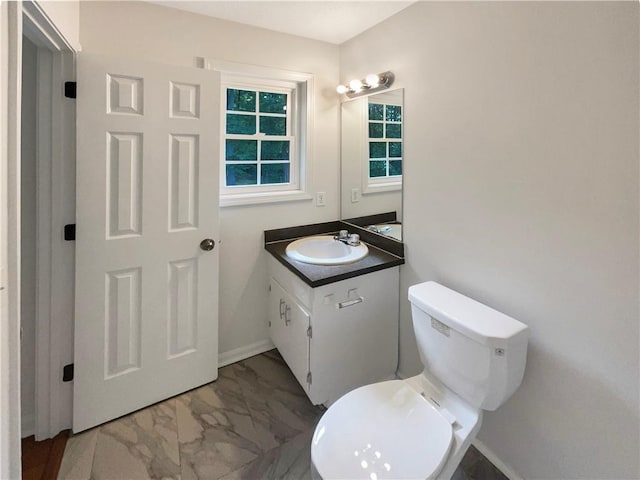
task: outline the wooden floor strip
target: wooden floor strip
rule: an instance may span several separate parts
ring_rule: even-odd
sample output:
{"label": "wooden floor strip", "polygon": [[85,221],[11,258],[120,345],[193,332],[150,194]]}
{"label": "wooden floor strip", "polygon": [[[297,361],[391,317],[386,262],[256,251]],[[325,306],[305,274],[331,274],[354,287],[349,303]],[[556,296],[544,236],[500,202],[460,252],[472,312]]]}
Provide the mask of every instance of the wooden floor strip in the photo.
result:
{"label": "wooden floor strip", "polygon": [[69,429],[61,432],[53,438],[42,441],[36,442],[33,435],[22,439],[22,480],[56,480],[63,456],[69,434]]}

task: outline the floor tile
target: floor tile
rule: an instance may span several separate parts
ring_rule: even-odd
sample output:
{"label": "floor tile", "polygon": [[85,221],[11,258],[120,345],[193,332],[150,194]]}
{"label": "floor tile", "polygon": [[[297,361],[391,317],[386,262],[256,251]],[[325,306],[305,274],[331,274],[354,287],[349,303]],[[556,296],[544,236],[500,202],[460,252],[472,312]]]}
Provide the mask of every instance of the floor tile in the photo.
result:
{"label": "floor tile", "polygon": [[460,465],[468,480],[508,480],[508,478],[485,457],[472,445],[469,448],[462,460]]}
{"label": "floor tile", "polygon": [[57,478],[60,480],[86,480],[90,479],[97,440],[98,428],[96,428],[68,437],[66,448],[62,463]]}
{"label": "floor tile", "polygon": [[311,480],[310,466],[311,456],[310,448],[313,430],[303,433],[278,447],[267,452],[252,462],[224,477],[219,480],[247,480],[264,479]]}
{"label": "floor tile", "polygon": [[98,480],[105,479],[180,479],[180,462],[178,444],[175,400],[171,399],[101,426],[98,431],[92,473],[92,479]]}
{"label": "floor tile", "polygon": [[180,396],[176,400],[177,417],[182,476],[183,480],[202,479],[216,479],[231,472],[252,461],[263,453],[258,433],[254,426],[233,368],[226,367],[221,369],[217,381]]}
{"label": "floor tile", "polygon": [[299,435],[313,428],[322,413],[322,408],[312,405],[301,386],[278,354],[271,353],[250,358],[235,365],[235,372],[242,388],[253,420],[265,451],[277,447]]}

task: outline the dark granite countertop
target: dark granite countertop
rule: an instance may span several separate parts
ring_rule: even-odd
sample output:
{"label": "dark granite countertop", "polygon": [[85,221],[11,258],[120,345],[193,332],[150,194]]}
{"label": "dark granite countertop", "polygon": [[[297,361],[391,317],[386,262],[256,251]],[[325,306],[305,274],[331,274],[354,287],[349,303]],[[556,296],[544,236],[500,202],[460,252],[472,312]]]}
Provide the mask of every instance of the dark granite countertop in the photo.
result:
{"label": "dark granite countertop", "polygon": [[335,234],[342,227],[341,222],[328,222],[324,224],[318,224],[288,229],[278,229],[265,232],[265,249],[269,252],[282,264],[311,287],[317,287],[404,264],[404,258],[389,252],[374,245],[376,238],[369,238],[364,242],[369,249],[369,254],[364,258],[351,264],[329,266],[308,264],[289,258],[286,254],[286,248],[292,241],[304,236],[326,234]]}

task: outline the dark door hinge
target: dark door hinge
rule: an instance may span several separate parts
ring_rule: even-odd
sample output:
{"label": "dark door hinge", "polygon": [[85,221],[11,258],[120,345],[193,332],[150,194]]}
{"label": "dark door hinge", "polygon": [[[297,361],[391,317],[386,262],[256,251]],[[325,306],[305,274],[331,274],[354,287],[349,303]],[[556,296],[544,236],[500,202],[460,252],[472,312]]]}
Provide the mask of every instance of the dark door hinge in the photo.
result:
{"label": "dark door hinge", "polygon": [[76,224],[68,224],[64,226],[64,240],[67,241],[75,241],[76,239]]}
{"label": "dark door hinge", "polygon": [[69,382],[73,380],[74,378],[74,365],[72,362],[71,364],[65,365],[63,368],[63,379],[62,377],[63,382]]}
{"label": "dark door hinge", "polygon": [[73,81],[68,81],[64,83],[64,95],[66,98],[75,99],[77,98],[77,82]]}
{"label": "dark door hinge", "polygon": [[312,338],[312,328],[310,325],[307,330],[307,336],[310,338]]}
{"label": "dark door hinge", "polygon": [[312,374],[310,371],[307,373],[306,380],[308,384],[312,384]]}

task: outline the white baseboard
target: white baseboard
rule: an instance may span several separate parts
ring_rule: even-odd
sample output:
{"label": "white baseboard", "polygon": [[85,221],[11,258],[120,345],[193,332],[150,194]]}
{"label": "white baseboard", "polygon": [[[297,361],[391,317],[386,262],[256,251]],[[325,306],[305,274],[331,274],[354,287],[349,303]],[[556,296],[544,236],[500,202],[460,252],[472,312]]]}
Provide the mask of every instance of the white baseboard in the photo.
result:
{"label": "white baseboard", "polygon": [[507,477],[511,480],[523,480],[523,478],[514,471],[511,467],[506,464],[496,456],[494,452],[488,448],[485,444],[476,438],[472,441],[472,445],[476,447],[478,451],[482,454],[496,467]]}
{"label": "white baseboard", "polygon": [[275,348],[274,344],[269,340],[263,340],[250,345],[237,348],[227,352],[219,353],[218,360],[219,368],[245,359],[259,354]]}
{"label": "white baseboard", "polygon": [[21,439],[35,434],[35,414],[23,414],[21,420]]}

